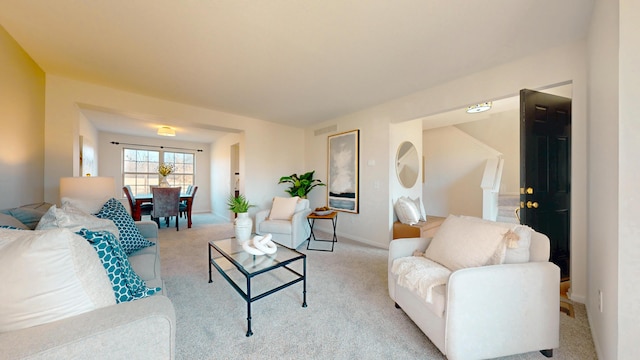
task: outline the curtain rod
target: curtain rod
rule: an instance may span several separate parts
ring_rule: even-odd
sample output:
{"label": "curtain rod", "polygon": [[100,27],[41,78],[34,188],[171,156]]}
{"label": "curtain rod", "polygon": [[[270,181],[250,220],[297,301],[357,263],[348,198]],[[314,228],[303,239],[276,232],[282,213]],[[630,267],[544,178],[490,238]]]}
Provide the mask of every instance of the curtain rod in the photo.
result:
{"label": "curtain rod", "polygon": [[193,149],[176,147],[164,146],[152,145],[140,144],[124,143],[113,141],[111,141],[111,144],[118,145],[122,144],[123,145],[139,146],[148,147],[156,147],[162,149],[171,149],[188,150],[200,152],[204,152],[203,151],[202,149]]}

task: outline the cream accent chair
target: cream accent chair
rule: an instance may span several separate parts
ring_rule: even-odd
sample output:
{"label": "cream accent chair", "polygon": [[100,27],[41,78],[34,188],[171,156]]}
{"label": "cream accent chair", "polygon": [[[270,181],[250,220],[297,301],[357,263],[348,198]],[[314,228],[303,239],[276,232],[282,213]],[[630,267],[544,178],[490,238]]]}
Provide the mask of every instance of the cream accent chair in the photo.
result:
{"label": "cream accent chair", "polygon": [[310,230],[307,218],[311,211],[308,199],[299,199],[296,205],[293,215],[290,220],[273,220],[269,219],[270,209],[260,211],[256,213],[255,228],[258,235],[272,234],[272,240],[284,246],[294,249],[307,240],[310,234]]}
{"label": "cream accent chair", "polygon": [[546,357],[552,357],[552,349],[559,347],[559,288],[560,272],[558,266],[549,262],[550,246],[548,237],[532,230],[529,262],[465,268],[452,272],[446,284],[433,288],[433,304],[428,303],[413,291],[398,284],[398,278],[391,270],[394,259],[410,256],[417,250],[424,253],[433,238],[409,238],[392,240],[389,247],[388,270],[388,290],[397,307],[402,309],[448,359],[486,359],[540,350]]}

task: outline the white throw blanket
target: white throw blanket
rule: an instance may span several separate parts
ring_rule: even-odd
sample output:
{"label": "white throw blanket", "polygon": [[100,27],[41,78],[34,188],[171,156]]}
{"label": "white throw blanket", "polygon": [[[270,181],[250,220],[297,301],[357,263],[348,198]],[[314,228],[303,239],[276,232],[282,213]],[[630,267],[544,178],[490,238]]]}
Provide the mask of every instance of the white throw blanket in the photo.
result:
{"label": "white throw blanket", "polygon": [[392,273],[398,276],[398,284],[415,292],[428,303],[433,303],[432,295],[433,289],[437,286],[446,284],[452,271],[443,266],[422,256],[410,256],[401,258],[394,259],[392,266]]}

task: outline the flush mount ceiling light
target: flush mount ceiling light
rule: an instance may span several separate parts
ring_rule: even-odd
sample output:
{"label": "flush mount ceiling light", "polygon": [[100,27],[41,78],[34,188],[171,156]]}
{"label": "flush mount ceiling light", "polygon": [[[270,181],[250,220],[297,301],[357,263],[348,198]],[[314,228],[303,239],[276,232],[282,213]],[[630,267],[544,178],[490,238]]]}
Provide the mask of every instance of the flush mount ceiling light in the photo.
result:
{"label": "flush mount ceiling light", "polygon": [[169,127],[165,126],[158,128],[157,134],[163,136],[175,136],[175,130]]}
{"label": "flush mount ceiling light", "polygon": [[468,107],[466,111],[468,113],[478,113],[490,110],[492,106],[492,102],[487,102],[483,103],[474,105]]}

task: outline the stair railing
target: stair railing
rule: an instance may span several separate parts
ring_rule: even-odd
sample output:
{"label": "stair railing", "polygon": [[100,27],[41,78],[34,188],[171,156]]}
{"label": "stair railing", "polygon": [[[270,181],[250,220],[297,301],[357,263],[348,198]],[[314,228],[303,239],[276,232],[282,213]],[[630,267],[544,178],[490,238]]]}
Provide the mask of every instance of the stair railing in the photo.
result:
{"label": "stair railing", "polygon": [[497,156],[499,157],[487,159],[481,183],[481,187],[483,190],[483,218],[492,221],[496,221],[498,213],[498,199],[504,163],[502,156]]}

